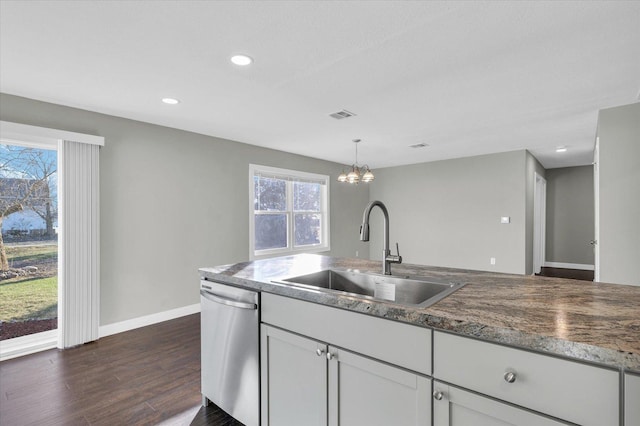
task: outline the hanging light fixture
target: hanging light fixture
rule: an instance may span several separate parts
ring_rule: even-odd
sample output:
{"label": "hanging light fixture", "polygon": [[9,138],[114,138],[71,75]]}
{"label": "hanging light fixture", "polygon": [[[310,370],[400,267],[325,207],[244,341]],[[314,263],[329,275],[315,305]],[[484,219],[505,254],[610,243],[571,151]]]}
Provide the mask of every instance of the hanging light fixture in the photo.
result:
{"label": "hanging light fixture", "polygon": [[367,165],[359,166],[358,161],[358,143],[362,140],[358,139],[353,140],[356,150],[356,159],[355,163],[351,165],[351,169],[348,173],[344,173],[344,169],[337,179],[340,182],[344,182],[352,184],[358,184],[359,182],[363,182],[368,183],[374,180],[375,176],[374,175]]}

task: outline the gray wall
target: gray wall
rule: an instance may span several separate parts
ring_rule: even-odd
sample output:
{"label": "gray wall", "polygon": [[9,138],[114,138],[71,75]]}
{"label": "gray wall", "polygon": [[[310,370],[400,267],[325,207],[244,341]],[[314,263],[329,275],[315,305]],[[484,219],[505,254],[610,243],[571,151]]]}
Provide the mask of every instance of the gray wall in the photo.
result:
{"label": "gray wall", "polygon": [[[390,239],[395,253],[395,241],[399,242],[401,254],[405,262],[431,265],[524,274],[527,269],[526,206],[527,164],[528,152],[518,151],[380,169],[375,170],[376,180],[370,185],[370,200],[382,200],[388,208],[390,216]],[[371,219],[371,238],[369,255],[373,259],[381,259],[382,245],[381,241],[382,215],[379,209],[374,209]],[[511,216],[511,224],[500,224],[500,216]],[[490,257],[496,257],[496,265],[490,265]]]}
{"label": "gray wall", "polygon": [[594,253],[590,241],[594,239],[594,183],[592,166],[573,167],[550,169],[546,171],[547,189],[546,220],[546,261],[552,262],[571,263],[590,265],[594,265]]}
{"label": "gray wall", "polygon": [[0,94],[0,120],[104,136],[107,141],[100,154],[101,206],[101,326],[197,303],[199,303],[197,268],[247,260],[249,256],[249,208],[248,165],[252,163],[331,175],[331,255],[353,257],[358,249],[361,257],[368,257],[368,248],[358,241],[358,231],[361,215],[369,196],[366,186],[356,187],[334,183],[343,166],[338,164],[149,124],[57,105]]}
{"label": "gray wall", "polygon": [[624,284],[640,285],[640,102],[629,105],[602,110],[599,114],[598,127],[598,136],[600,141],[599,172],[600,197],[599,201],[600,215],[599,219],[600,281]]}

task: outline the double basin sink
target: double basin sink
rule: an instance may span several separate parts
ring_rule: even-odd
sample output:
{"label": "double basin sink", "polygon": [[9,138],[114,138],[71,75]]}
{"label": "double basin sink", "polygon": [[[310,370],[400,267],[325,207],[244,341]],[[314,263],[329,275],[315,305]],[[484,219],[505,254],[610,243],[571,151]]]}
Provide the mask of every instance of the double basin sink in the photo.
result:
{"label": "double basin sink", "polygon": [[402,305],[423,308],[432,305],[465,285],[464,283],[428,281],[416,278],[356,272],[348,270],[328,269],[304,275],[282,279],[276,282],[322,291],[336,292],[346,295],[366,299],[380,300]]}

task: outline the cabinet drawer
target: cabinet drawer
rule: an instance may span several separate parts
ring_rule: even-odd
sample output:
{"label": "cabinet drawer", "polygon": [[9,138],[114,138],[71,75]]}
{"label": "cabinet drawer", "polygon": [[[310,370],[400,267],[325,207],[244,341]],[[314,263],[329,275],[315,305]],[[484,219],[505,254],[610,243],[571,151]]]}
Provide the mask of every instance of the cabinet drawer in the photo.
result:
{"label": "cabinet drawer", "polygon": [[[586,426],[619,425],[619,372],[571,361],[439,332],[436,332],[434,338],[434,378],[457,385],[565,420]],[[506,373],[514,373],[513,380],[510,384]]]}
{"label": "cabinet drawer", "polygon": [[299,300],[266,293],[262,293],[261,306],[262,322],[282,328],[396,365],[427,375],[431,375],[431,330],[419,327]]}

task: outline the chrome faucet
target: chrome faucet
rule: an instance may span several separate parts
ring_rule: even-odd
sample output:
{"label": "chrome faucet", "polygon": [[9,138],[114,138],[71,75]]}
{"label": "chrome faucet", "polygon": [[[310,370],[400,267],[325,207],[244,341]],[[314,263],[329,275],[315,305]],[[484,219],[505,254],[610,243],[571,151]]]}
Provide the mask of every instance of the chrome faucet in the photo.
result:
{"label": "chrome faucet", "polygon": [[389,247],[389,219],[388,212],[385,205],[380,201],[372,201],[367,206],[364,211],[362,224],[360,228],[360,241],[369,241],[369,218],[371,210],[376,206],[380,207],[384,215],[384,242],[382,263],[383,269],[383,274],[387,275],[391,275],[391,263],[402,263],[402,258],[399,254],[399,248],[396,242],[397,255],[391,255]]}

